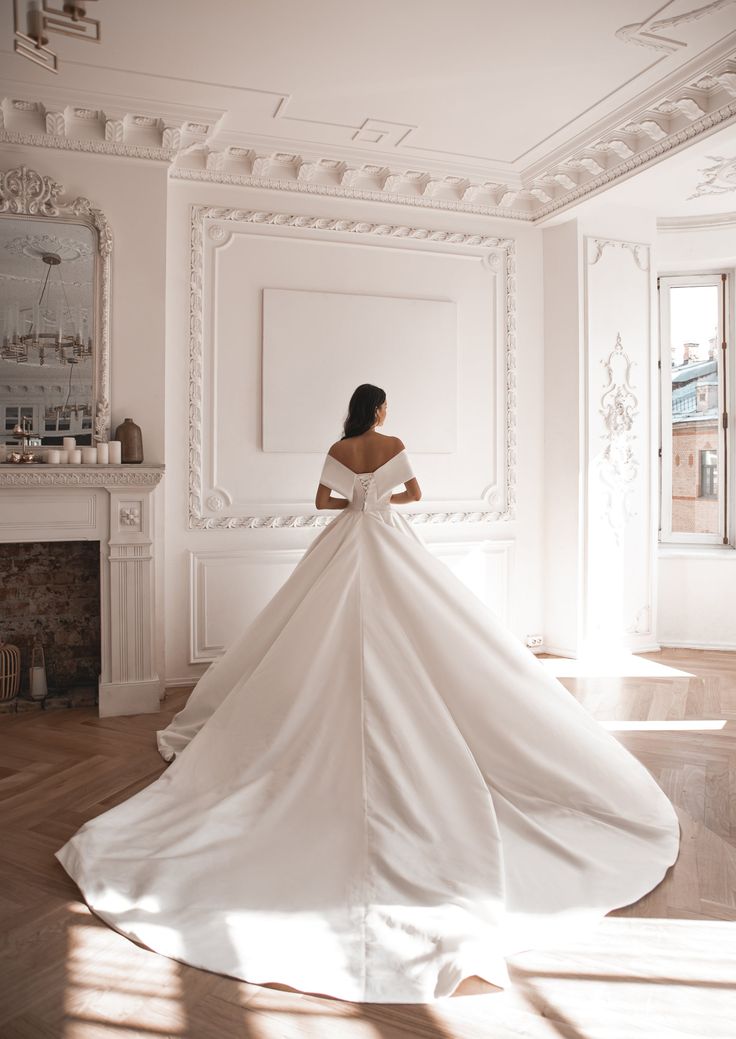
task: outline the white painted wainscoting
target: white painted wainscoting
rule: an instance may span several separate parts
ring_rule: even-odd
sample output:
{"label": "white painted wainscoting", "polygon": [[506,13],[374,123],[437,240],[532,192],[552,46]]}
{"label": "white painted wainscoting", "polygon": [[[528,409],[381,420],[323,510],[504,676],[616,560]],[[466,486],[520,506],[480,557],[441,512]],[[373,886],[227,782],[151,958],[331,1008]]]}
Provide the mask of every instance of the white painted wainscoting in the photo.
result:
{"label": "white painted wainscoting", "polygon": [[[295,549],[275,549],[267,552],[236,550],[190,552],[190,624],[191,664],[205,664],[214,660],[237,638],[289,576],[301,557],[303,551]],[[506,624],[508,616],[508,597],[513,561],[514,542],[510,540],[487,540],[471,543],[466,541],[446,542],[428,547]]]}

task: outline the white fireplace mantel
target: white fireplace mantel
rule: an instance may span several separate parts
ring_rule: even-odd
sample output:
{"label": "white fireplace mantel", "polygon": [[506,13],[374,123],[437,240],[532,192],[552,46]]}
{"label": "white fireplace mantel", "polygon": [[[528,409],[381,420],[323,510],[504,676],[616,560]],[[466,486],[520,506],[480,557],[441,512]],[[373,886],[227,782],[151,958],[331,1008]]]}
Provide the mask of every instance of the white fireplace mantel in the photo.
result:
{"label": "white fireplace mantel", "polygon": [[164,466],[140,465],[126,466],[0,465],[0,543],[87,540],[100,541],[101,669],[99,688],[99,716],[123,715],[158,711],[163,683],[158,673],[156,648],[157,616],[157,544],[154,511],[156,488],[163,476]]}

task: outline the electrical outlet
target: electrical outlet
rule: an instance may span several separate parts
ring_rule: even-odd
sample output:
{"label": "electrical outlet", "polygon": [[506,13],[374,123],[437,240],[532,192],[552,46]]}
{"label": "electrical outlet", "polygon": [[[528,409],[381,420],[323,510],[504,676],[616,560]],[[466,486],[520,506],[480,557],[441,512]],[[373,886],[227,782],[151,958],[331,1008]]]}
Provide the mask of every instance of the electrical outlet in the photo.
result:
{"label": "electrical outlet", "polygon": [[535,635],[526,635],[526,643],[527,647],[532,648],[538,648],[542,646],[543,642],[543,636],[534,634]]}

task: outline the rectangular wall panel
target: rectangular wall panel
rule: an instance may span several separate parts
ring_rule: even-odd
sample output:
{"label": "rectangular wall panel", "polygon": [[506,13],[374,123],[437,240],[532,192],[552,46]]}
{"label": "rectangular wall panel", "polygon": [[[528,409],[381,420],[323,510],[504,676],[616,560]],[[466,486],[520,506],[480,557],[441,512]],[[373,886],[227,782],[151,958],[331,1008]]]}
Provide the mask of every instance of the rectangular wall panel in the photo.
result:
{"label": "rectangular wall panel", "polygon": [[455,302],[333,292],[312,292],[265,288],[263,292],[263,449],[267,452],[323,452],[334,438],[335,416],[327,405],[328,394],[346,405],[355,387],[367,381],[387,391],[387,426],[395,410],[411,435],[413,452],[454,453],[457,445],[457,310]]}

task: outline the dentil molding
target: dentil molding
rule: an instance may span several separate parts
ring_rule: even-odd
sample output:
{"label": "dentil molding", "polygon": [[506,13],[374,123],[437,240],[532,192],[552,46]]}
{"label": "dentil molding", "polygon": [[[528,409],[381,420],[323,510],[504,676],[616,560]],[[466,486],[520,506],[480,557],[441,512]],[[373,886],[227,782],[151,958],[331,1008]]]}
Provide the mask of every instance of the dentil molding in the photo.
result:
{"label": "dentil molding", "polygon": [[159,161],[169,165],[172,178],[401,204],[505,218],[534,223],[575,203],[720,126],[736,121],[736,54],[730,53],[647,98],[645,105],[636,101],[619,111],[618,118],[593,127],[534,166],[493,178],[479,174],[478,167],[442,169],[403,164],[396,151],[386,152],[384,161],[364,162],[345,155],[323,155],[304,149],[286,151],[254,146],[246,134],[220,132],[226,112],[203,111],[202,117],[185,118],[180,108],[159,114],[130,111],[112,115],[93,105],[86,108],[6,97],[0,108],[0,141]]}
{"label": "dentil molding", "polygon": [[[203,457],[203,314],[205,221],[209,221],[208,234],[213,241],[222,242],[228,237],[227,223],[248,223],[273,226],[298,233],[306,230],[442,244],[449,249],[473,246],[483,251],[480,261],[491,273],[503,276],[504,292],[503,394],[504,404],[504,486],[503,503],[493,494],[488,501],[501,507],[482,511],[407,513],[407,518],[413,523],[508,521],[516,517],[516,293],[515,240],[462,232],[452,232],[340,218],[312,217],[282,213],[198,205],[192,205],[190,226],[189,318],[188,465],[188,525],[190,529],[215,530],[267,527],[322,527],[335,518],[311,514],[256,516],[228,516],[229,495],[215,488],[205,488]],[[205,508],[219,512],[216,516],[206,515]]]}

